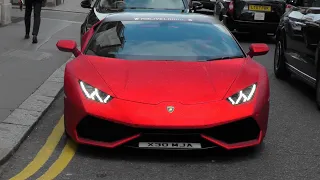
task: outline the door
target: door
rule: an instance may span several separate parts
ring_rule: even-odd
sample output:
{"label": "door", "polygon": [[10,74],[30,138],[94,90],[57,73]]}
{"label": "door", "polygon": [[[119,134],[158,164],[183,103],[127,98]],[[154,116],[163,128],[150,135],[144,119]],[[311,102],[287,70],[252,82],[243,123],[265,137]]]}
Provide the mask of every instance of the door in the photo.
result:
{"label": "door", "polygon": [[308,80],[314,83],[316,75],[315,55],[317,46],[320,38],[319,33],[319,23],[317,23],[320,18],[320,7],[316,7],[319,0],[311,0],[300,3],[305,6],[303,7],[294,8],[289,14],[286,24],[286,35],[287,45],[286,54],[288,62],[293,66],[300,71],[301,75]]}
{"label": "door", "polygon": [[315,80],[317,75],[316,53],[317,49],[320,39],[320,0],[313,0],[309,1],[311,7],[307,10],[305,15],[304,18],[305,27],[303,30],[304,48],[301,54],[305,60],[306,62],[304,65],[303,70]]}

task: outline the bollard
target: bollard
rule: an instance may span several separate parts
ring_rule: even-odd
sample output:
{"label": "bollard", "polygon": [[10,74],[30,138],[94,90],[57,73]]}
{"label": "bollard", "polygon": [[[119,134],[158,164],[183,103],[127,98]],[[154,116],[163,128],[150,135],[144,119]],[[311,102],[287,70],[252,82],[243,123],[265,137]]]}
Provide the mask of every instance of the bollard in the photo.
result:
{"label": "bollard", "polygon": [[1,25],[6,25],[11,23],[11,13],[12,5],[10,1],[11,0],[0,0],[0,21]]}

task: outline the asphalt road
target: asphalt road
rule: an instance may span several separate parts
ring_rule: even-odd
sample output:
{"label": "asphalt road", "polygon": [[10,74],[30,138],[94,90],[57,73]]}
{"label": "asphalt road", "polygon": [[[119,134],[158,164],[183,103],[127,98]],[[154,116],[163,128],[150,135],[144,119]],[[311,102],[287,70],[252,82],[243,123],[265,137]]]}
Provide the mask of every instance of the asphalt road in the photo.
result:
{"label": "asphalt road", "polygon": [[[113,151],[85,146],[78,146],[66,141],[61,126],[54,128],[63,114],[63,95],[59,97],[16,153],[1,170],[0,179],[8,179],[20,173],[15,179],[23,179],[27,173],[32,175],[30,179],[36,179],[42,175],[42,179],[53,179],[54,176],[56,180],[69,179],[82,180],[99,179],[122,180],[136,179],[140,180],[144,179],[161,180],[177,179],[181,180],[196,179],[235,179],[240,180],[279,179],[290,180],[299,179],[318,180],[320,176],[320,113],[316,108],[314,100],[315,96],[314,90],[294,78],[288,82],[275,79],[273,72],[273,58],[274,46],[270,40],[261,40],[247,36],[239,36],[239,40],[246,51],[252,42],[264,42],[269,43],[270,51],[267,55],[254,58],[267,68],[269,73],[271,90],[271,105],[268,132],[265,140],[262,146],[254,150],[244,150],[228,152],[211,150],[201,151],[186,151],[177,153],[177,151],[153,151],[125,149]],[[46,141],[53,130],[53,135]]]}

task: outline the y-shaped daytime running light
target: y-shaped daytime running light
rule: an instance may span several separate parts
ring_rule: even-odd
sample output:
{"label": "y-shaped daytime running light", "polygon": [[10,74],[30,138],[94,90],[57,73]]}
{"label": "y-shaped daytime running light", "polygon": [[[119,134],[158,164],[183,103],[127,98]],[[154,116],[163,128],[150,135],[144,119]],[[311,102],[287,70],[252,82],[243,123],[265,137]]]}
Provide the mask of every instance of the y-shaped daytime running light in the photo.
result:
{"label": "y-shaped daytime running light", "polygon": [[229,97],[228,100],[232,105],[238,105],[249,101],[253,98],[256,88],[256,86],[258,85],[254,84],[250,86]]}
{"label": "y-shaped daytime running light", "polygon": [[110,101],[112,98],[111,96],[90,85],[85,83],[82,81],[80,81],[80,86],[84,94],[87,98],[104,104]]}

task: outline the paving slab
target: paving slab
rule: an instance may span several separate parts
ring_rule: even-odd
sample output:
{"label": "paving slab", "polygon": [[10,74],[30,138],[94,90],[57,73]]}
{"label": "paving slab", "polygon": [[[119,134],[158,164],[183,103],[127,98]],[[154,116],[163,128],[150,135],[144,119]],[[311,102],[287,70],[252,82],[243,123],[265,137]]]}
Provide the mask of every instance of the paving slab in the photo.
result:
{"label": "paving slab", "polygon": [[[50,106],[63,87],[63,81],[65,65],[68,61],[74,58],[71,53],[61,52],[56,47],[57,41],[61,39],[72,39],[79,42],[80,28],[81,22],[69,21],[65,19],[56,19],[62,15],[51,16],[52,18],[48,15],[47,19],[42,19],[38,39],[38,44],[32,44],[31,39],[27,40],[23,39],[24,35],[24,21],[20,21],[0,28],[0,98],[0,165],[4,163],[15,151],[24,139],[27,134],[32,130],[34,126]],[[13,11],[13,16],[18,17],[22,15],[21,12]],[[75,14],[72,18],[77,18]]]}
{"label": "paving slab", "polygon": [[5,119],[8,115],[9,114],[15,109],[13,108],[9,109],[0,109],[0,119]]}
{"label": "paving slab", "polygon": [[1,166],[1,162],[5,162],[10,156],[18,147],[17,144],[19,144],[26,136],[31,129],[29,127],[21,125],[10,124],[0,123],[0,140],[1,144],[0,149],[0,164]]}
{"label": "paving slab", "polygon": [[39,95],[33,95],[31,96],[18,107],[21,109],[23,109],[31,111],[35,111],[42,112],[46,110],[46,109],[53,100],[53,98],[52,97],[48,97]]}
{"label": "paving slab", "polygon": [[15,109],[3,122],[3,123],[12,124],[27,126],[31,126],[35,121],[36,123],[37,117],[38,119],[41,115],[41,112],[37,111],[33,111],[22,109]]}

